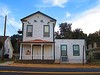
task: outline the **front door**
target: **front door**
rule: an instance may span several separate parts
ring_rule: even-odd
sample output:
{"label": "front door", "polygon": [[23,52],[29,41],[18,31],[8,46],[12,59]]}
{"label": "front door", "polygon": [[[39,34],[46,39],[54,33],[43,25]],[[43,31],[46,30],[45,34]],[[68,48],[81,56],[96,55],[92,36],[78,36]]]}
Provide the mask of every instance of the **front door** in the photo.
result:
{"label": "front door", "polygon": [[33,47],[33,59],[41,59],[41,45],[36,45],[34,46]]}
{"label": "front door", "polygon": [[67,54],[67,45],[61,45],[61,63],[66,63],[68,61]]}

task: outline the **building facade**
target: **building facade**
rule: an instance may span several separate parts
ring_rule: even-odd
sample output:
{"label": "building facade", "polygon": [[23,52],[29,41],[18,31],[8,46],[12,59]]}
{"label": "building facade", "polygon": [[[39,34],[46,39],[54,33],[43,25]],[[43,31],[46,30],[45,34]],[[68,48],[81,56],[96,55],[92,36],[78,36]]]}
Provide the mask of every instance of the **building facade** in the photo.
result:
{"label": "building facade", "polygon": [[[85,48],[82,48],[85,46],[85,41],[83,40],[70,40],[70,41],[65,39],[63,40],[64,39],[59,39],[59,40],[54,38],[54,28],[56,24],[56,19],[53,18],[39,11],[38,11],[34,13],[21,19],[22,25],[22,30],[23,40],[24,41],[20,42],[20,60],[30,60],[37,61],[37,60],[42,62],[43,61],[52,61],[56,63],[65,62],[63,63],[68,63],[68,60],[70,64],[71,63],[81,63],[83,58],[85,59],[83,60],[87,60],[85,58]],[[72,60],[73,58],[73,61],[69,61],[71,55],[73,55],[70,53],[73,53],[73,49],[75,50],[74,52],[75,54],[76,52],[75,57],[71,57]],[[84,56],[82,59],[82,54],[83,50],[84,49]],[[71,51],[70,46],[72,46],[72,50]],[[61,61],[61,59],[64,60],[66,61]],[[78,53],[80,55],[77,55],[77,51]],[[62,58],[64,56],[67,58]],[[73,46],[71,45],[68,44],[73,44]],[[63,54],[64,53],[66,54]],[[74,61],[75,59],[75,62]],[[80,61],[77,61],[78,60]]]}
{"label": "building facade", "polygon": [[86,60],[85,46],[85,40],[81,39],[55,39],[55,56],[56,58],[55,62],[60,63],[83,63],[84,62],[85,64]]}

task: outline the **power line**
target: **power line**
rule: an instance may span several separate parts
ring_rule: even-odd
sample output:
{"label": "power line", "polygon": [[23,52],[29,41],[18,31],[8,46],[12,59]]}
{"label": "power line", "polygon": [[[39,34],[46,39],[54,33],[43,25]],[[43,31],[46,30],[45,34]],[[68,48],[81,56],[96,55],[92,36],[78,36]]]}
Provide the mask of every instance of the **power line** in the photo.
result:
{"label": "power line", "polygon": [[10,24],[14,31],[16,32],[18,31],[14,28],[12,24]]}

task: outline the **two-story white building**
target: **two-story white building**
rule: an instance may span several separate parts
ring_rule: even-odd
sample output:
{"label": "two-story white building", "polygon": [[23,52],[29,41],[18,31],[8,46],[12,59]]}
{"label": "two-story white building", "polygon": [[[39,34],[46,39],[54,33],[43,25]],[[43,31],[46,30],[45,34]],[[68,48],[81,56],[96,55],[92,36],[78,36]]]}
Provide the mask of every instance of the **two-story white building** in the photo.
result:
{"label": "two-story white building", "polygon": [[34,13],[21,19],[22,25],[22,32],[23,40],[20,44],[20,60],[32,60],[34,62],[36,61],[41,62],[45,61],[55,63],[53,62],[58,63],[82,63],[82,61],[86,62],[85,49],[85,41],[80,39],[78,40],[73,40],[69,39],[71,40],[65,39],[55,39],[54,36],[54,30],[56,22],[56,19],[53,18],[39,11],[38,11]]}

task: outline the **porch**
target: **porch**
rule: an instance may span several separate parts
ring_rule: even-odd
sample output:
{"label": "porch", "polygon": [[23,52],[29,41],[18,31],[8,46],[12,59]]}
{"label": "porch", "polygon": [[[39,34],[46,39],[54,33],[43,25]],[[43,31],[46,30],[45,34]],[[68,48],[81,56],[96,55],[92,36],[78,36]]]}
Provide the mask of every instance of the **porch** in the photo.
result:
{"label": "porch", "polygon": [[55,58],[55,53],[54,44],[56,43],[52,42],[44,42],[46,43],[43,42],[39,43],[41,42],[35,43],[37,42],[33,43],[35,42],[28,43],[30,42],[26,43],[28,42],[24,42],[20,44],[20,55],[19,60],[22,61],[31,62],[32,59],[32,62],[37,63],[42,63],[42,62],[46,63],[48,59],[49,62],[54,62]]}

